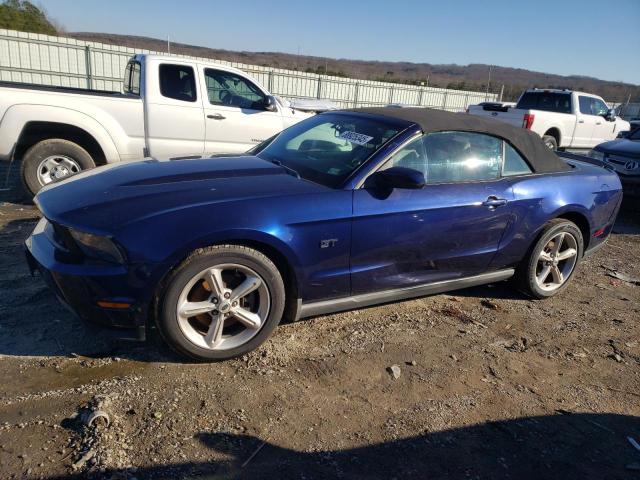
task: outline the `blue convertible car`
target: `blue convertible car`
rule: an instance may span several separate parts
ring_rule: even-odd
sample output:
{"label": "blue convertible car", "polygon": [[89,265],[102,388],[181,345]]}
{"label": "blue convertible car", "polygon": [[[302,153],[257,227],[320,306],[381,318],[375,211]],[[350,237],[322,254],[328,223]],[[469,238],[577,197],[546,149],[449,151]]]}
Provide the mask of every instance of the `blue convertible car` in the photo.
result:
{"label": "blue convertible car", "polygon": [[30,269],[40,271],[62,302],[82,317],[112,326],[131,327],[141,339],[154,321],[165,340],[178,351],[195,359],[226,359],[253,350],[270,336],[281,319],[313,316],[513,278],[517,287],[534,298],[550,297],[565,288],[582,256],[602,245],[611,230],[622,199],[620,180],[612,171],[580,161],[562,161],[535,134],[502,123],[461,114],[414,108],[370,108],[323,113],[297,124],[243,156],[163,161],[151,160],[105,166],[43,189],[34,200],[44,216],[26,242]]}

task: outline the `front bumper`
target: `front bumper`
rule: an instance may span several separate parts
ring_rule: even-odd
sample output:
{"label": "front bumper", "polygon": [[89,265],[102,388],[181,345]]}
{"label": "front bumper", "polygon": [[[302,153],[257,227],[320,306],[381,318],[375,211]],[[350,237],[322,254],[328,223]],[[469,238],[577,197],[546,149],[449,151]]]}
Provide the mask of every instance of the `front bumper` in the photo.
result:
{"label": "front bumper", "polygon": [[[43,218],[38,224],[31,235],[25,242],[25,252],[27,263],[32,274],[39,273],[45,282],[53,291],[60,302],[81,319],[106,326],[134,329],[128,337],[144,339],[149,311],[149,295],[144,272],[149,270],[140,266],[119,265],[95,262],[87,259],[81,262],[69,262],[61,249],[51,241],[44,231],[48,224]],[[106,302],[129,303],[129,308],[107,308],[99,306],[97,302]]]}
{"label": "front bumper", "polygon": [[618,172],[619,177],[623,187],[623,191],[625,196],[630,197],[640,198],[640,176],[631,176],[622,174]]}

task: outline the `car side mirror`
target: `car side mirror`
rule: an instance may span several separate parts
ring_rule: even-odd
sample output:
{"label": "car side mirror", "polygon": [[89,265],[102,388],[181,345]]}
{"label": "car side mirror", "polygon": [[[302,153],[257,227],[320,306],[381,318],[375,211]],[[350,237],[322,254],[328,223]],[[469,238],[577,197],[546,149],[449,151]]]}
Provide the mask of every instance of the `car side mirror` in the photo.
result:
{"label": "car side mirror", "polygon": [[367,180],[365,187],[375,187],[389,189],[422,189],[425,185],[425,178],[423,173],[414,169],[403,167],[391,167],[391,168],[379,171],[370,176]]}
{"label": "car side mirror", "polygon": [[608,110],[604,117],[605,117],[606,120],[611,121],[615,121],[617,117],[615,110],[616,109],[608,109]]}
{"label": "car side mirror", "polygon": [[275,98],[275,97],[269,95],[265,97],[264,103],[263,105],[265,110],[270,111],[277,111],[277,102]]}

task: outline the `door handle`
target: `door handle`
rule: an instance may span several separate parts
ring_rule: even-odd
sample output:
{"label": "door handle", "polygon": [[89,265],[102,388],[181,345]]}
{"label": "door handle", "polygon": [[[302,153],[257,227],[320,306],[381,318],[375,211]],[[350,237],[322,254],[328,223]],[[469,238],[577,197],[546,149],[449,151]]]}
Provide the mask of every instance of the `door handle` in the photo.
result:
{"label": "door handle", "polygon": [[585,120],[582,119],[578,120],[578,123],[584,123],[584,121]]}
{"label": "door handle", "polygon": [[211,119],[222,120],[226,118],[226,117],[218,113],[214,113],[216,114],[209,114],[208,113],[207,118]]}
{"label": "door handle", "polygon": [[495,196],[490,196],[481,204],[484,206],[494,209],[500,206],[502,206],[507,204],[507,200],[502,198],[499,198]]}
{"label": "door handle", "polygon": [[596,125],[601,125],[601,122],[596,122]]}

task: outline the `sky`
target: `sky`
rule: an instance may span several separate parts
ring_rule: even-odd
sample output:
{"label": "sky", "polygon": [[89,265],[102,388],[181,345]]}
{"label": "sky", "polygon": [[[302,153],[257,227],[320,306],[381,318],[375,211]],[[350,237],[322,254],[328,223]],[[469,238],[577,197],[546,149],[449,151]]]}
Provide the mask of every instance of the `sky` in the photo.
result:
{"label": "sky", "polygon": [[37,4],[69,32],[82,31],[138,35],[165,39],[168,35],[172,41],[214,48],[253,51],[273,51],[339,58],[455,64],[483,63],[565,75],[586,75],[602,79],[640,84],[640,0],[437,0],[375,0],[363,1],[309,0],[229,1],[201,0],[35,0]]}

